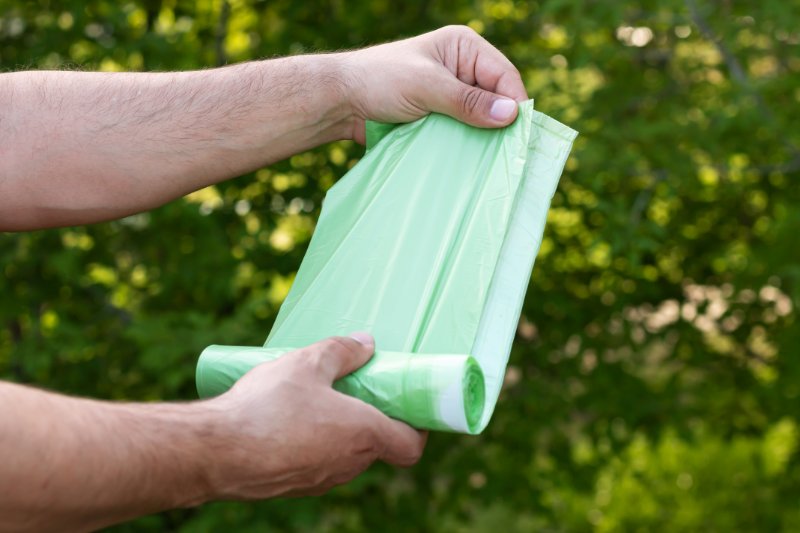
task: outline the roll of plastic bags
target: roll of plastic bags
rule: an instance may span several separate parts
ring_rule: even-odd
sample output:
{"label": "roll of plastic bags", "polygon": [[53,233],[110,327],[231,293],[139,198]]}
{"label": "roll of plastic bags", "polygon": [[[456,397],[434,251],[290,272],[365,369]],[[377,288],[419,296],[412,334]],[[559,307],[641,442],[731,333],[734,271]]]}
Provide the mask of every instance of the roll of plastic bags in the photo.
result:
{"label": "roll of plastic bags", "polygon": [[[373,333],[378,351],[371,363],[335,384],[338,389],[373,404],[387,414],[419,428],[478,434],[491,419],[500,390],[533,264],[540,245],[550,202],[577,132],[534,109],[532,100],[521,104],[516,122],[503,129],[478,129],[437,113],[398,127],[368,124],[368,153],[327,193],[316,229],[295,280],[263,348],[209,347],[198,364],[198,392],[204,397],[222,392],[253,366],[327,337],[362,330]],[[481,394],[474,391],[479,380],[486,388]],[[476,360],[481,379],[477,379],[471,359]],[[427,373],[419,369],[431,365]]]}
{"label": "roll of plastic bags", "polygon": [[[485,386],[482,372],[474,357],[462,354],[419,354],[378,351],[363,367],[334,383],[335,389],[373,405],[387,415],[404,421],[415,427],[439,430],[449,430],[454,427],[465,427],[466,431],[475,432],[480,424],[485,403]],[[224,393],[244,374],[258,364],[276,359],[293,350],[281,348],[222,346],[213,345],[205,349],[199,358],[197,369],[197,387],[203,397]]]}

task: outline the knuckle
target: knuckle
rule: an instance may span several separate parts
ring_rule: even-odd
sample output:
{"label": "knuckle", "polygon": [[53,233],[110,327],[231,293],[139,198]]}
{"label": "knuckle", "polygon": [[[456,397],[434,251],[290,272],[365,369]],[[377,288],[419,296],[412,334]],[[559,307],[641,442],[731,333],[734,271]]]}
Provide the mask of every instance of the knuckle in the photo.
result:
{"label": "knuckle", "polygon": [[334,353],[338,356],[340,361],[350,363],[358,359],[363,355],[365,350],[363,345],[358,341],[349,337],[333,337],[331,339],[332,353]]}
{"label": "knuckle", "polygon": [[298,358],[297,363],[300,370],[305,372],[318,373],[322,372],[326,374],[332,371],[332,369],[347,363],[359,354],[358,348],[359,344],[356,340],[348,337],[334,336],[322,340],[303,351],[303,356]]}
{"label": "knuckle", "polygon": [[412,466],[418,463],[421,459],[426,445],[427,439],[421,436],[407,446],[405,456],[403,461],[405,466]]}
{"label": "knuckle", "polygon": [[472,115],[477,113],[480,109],[484,102],[484,93],[476,88],[468,88],[461,92],[459,99],[459,105],[462,111],[466,115]]}
{"label": "knuckle", "polygon": [[368,405],[371,416],[364,420],[372,419],[371,422],[365,423],[357,429],[354,435],[352,452],[355,456],[360,457],[369,463],[377,459],[385,454],[388,448],[387,436],[385,432],[385,426],[382,422],[383,414],[375,408]]}
{"label": "knuckle", "polygon": [[503,74],[502,77],[510,78],[510,82],[522,83],[522,76],[519,70],[512,64]]}
{"label": "knuckle", "polygon": [[409,466],[417,464],[421,459],[423,455],[424,449],[424,444],[420,444],[413,447],[409,455]]}
{"label": "knuckle", "polygon": [[409,467],[418,464],[421,459],[423,454],[421,449],[415,448],[408,451],[407,455],[404,456],[401,463],[401,466]]}
{"label": "knuckle", "polygon": [[478,34],[473,29],[468,26],[464,25],[457,25],[449,25],[442,28],[443,32],[444,32],[450,36],[458,38],[471,38]]}
{"label": "knuckle", "polygon": [[349,338],[338,336],[326,338],[322,343],[321,350],[322,353],[348,353],[354,350]]}
{"label": "knuckle", "polygon": [[306,358],[309,364],[315,368],[319,368],[323,364],[326,357],[341,350],[341,346],[339,342],[336,341],[334,337],[327,338],[311,346],[307,353]]}
{"label": "knuckle", "polygon": [[385,446],[381,439],[379,432],[369,428],[361,428],[349,451],[352,457],[357,460],[369,463],[379,458],[384,450]]}

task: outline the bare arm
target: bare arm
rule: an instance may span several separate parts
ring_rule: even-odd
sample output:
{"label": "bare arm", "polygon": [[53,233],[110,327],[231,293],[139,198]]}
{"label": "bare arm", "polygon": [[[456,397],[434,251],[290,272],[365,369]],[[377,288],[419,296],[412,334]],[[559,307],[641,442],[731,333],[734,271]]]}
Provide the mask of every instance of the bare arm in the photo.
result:
{"label": "bare arm", "polygon": [[334,391],[330,383],[364,364],[373,353],[372,341],[360,342],[351,338],[333,338],[260,366],[243,378],[230,392],[213,400],[182,404],[119,404],[66,397],[26,387],[0,382],[0,527],[0,531],[70,531],[94,529],[127,519],[165,509],[197,505],[211,499],[254,499],[282,495],[317,494],[352,478],[377,459],[408,466],[419,459],[426,437],[402,423],[389,419],[367,404]]}
{"label": "bare arm", "polygon": [[341,54],[298,56],[201,71],[170,73],[98,73],[37,71],[0,74],[0,230],[19,230],[87,223],[112,219],[155,207],[191,191],[236,176],[337,138],[363,140],[363,123],[368,119],[396,122],[410,121],[436,110],[481,127],[498,127],[510,123],[516,116],[515,102],[527,98],[518,72],[504,56],[470,29],[450,27],[407,40]]}
{"label": "bare arm", "polygon": [[0,99],[3,119],[0,123],[0,190],[0,228],[19,230],[48,226],[86,223],[115,218],[156,207],[183,194],[275,161],[302,150],[343,137],[348,112],[333,61],[323,56],[302,56],[202,71],[167,73],[98,73],[39,71],[11,73],[0,76]]}
{"label": "bare arm", "polygon": [[67,397],[13,384],[0,383],[0,451],[5,459],[0,465],[0,531],[51,531],[61,528],[66,531],[95,529],[113,522],[170,507],[178,507],[201,503],[211,490],[201,468],[203,448],[213,430],[211,418],[202,404],[171,405],[117,404]]}

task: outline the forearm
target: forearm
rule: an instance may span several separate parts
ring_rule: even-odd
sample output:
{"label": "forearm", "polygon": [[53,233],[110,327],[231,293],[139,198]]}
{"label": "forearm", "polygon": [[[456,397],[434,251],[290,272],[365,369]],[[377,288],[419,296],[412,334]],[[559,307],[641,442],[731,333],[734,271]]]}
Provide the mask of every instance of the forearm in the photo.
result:
{"label": "forearm", "polygon": [[171,508],[198,504],[210,497],[210,483],[207,474],[208,451],[216,439],[210,408],[203,404],[117,404],[67,397],[21,386],[0,382],[0,493],[0,530],[67,531],[94,529],[137,516]]}
{"label": "forearm", "polygon": [[247,63],[219,69],[170,73],[98,73],[41,71],[0,74],[0,230],[20,230],[107,220],[152,208],[194,190],[236,176],[323,143],[351,136],[353,126],[337,55],[302,56]]}

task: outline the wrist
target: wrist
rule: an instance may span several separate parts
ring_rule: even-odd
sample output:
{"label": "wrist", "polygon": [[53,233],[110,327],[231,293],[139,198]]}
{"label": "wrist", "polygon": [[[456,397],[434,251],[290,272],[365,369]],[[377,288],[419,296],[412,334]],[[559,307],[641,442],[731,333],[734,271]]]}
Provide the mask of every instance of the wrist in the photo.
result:
{"label": "wrist", "polygon": [[349,53],[318,54],[297,56],[285,58],[293,62],[292,68],[302,74],[297,77],[307,83],[304,110],[319,131],[320,144],[340,140],[352,140],[357,116],[353,98],[353,86],[348,57]]}
{"label": "wrist", "polygon": [[365,76],[362,70],[360,49],[336,54],[336,65],[344,97],[342,105],[348,109],[350,119],[348,132],[348,139],[354,139],[354,128],[359,126],[363,128],[363,123],[367,120],[365,88]]}
{"label": "wrist", "polygon": [[[190,404],[196,415],[195,438],[199,446],[196,450],[196,456],[193,461],[197,490],[193,497],[178,505],[184,507],[190,507],[214,500],[241,499],[241,483],[252,477],[254,465],[265,462],[254,455],[274,452],[259,446],[254,450],[247,431],[243,430],[250,422],[241,417],[239,401],[229,393],[207,400]],[[269,475],[261,483],[268,484]]]}
{"label": "wrist", "polygon": [[184,450],[188,457],[184,457],[188,467],[185,471],[185,479],[177,484],[175,493],[176,499],[171,503],[171,507],[178,508],[194,507],[219,498],[224,494],[225,476],[227,469],[225,458],[227,453],[226,446],[236,446],[227,437],[230,433],[229,415],[225,406],[214,400],[208,400],[184,404],[184,420],[187,430],[184,434],[189,439]]}
{"label": "wrist", "polygon": [[337,82],[340,92],[340,97],[338,105],[344,114],[344,119],[342,126],[341,139],[350,140],[357,140],[361,135],[356,132],[364,127],[365,115],[363,111],[363,82],[357,73],[357,64],[352,60],[356,52],[345,52],[332,55],[331,67],[335,69]]}

